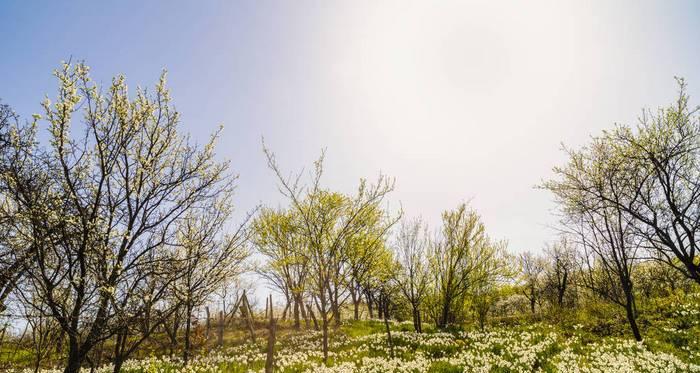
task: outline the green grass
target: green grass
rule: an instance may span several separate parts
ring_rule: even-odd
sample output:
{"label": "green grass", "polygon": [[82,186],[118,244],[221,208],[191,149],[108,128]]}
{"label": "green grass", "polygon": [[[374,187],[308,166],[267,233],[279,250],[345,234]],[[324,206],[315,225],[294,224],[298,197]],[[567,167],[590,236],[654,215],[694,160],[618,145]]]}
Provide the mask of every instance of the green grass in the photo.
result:
{"label": "green grass", "polygon": [[[518,317],[493,318],[484,333],[469,323],[450,328],[449,333],[439,332],[431,323],[424,323],[424,335],[413,334],[411,323],[391,323],[395,359],[390,358],[384,322],[345,320],[339,328],[331,328],[331,353],[327,366],[373,372],[379,372],[414,363],[420,366],[410,371],[448,372],[462,371],[469,366],[478,365],[489,372],[521,372],[530,371],[553,372],[566,366],[596,367],[601,353],[613,360],[625,361],[636,371],[643,371],[656,362],[664,363],[669,372],[694,368],[696,364],[700,370],[700,296],[674,295],[651,303],[642,303],[639,322],[645,339],[643,344],[630,343],[631,338],[625,319],[618,308],[603,304],[588,304],[575,311],[565,310],[539,315],[524,314]],[[197,373],[258,371],[264,368],[265,330],[259,324],[256,344],[249,343],[248,333],[240,325],[228,329],[224,337],[225,346],[223,350],[216,349],[214,332],[210,341],[204,341],[202,329],[197,331],[194,338],[199,357],[191,368]],[[284,373],[321,370],[320,332],[293,330],[291,322],[280,322],[276,355]],[[165,355],[160,343],[146,343],[136,359],[143,359],[124,370],[129,373],[167,373],[181,371],[180,362],[149,358]],[[13,346],[5,346],[0,350],[3,367],[22,368],[32,366],[32,350],[26,345],[15,352]],[[53,356],[53,363],[60,365],[59,357]],[[607,371],[604,365],[599,371]]]}

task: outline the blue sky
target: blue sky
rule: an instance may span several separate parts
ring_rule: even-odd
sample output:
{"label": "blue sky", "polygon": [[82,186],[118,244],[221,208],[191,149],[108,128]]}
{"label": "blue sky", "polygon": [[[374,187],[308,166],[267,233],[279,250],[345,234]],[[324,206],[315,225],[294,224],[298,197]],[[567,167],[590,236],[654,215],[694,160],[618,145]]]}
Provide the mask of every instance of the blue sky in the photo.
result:
{"label": "blue sky", "polygon": [[259,203],[276,205],[281,202],[274,180],[265,163],[260,144],[261,135],[280,158],[283,167],[292,172],[310,164],[322,148],[327,148],[327,187],[350,193],[360,177],[374,178],[380,171],[396,178],[397,188],[391,199],[392,208],[401,204],[409,217],[420,214],[435,227],[441,211],[468,200],[481,212],[493,237],[509,239],[512,251],[538,250],[554,236],[551,196],[532,187],[551,174],[551,167],[564,161],[559,144],[578,145],[615,122],[633,123],[642,108],[670,103],[676,91],[673,76],[684,76],[689,82],[691,95],[700,93],[700,3],[691,1],[539,2],[229,1],[1,1],[0,6],[0,36],[4,42],[0,59],[0,98],[25,118],[38,111],[44,95],[54,96],[56,84],[50,72],[68,58],[85,60],[97,81],[108,83],[113,75],[124,73],[130,86],[151,86],[166,67],[175,104],[181,113],[184,129],[203,142],[219,124],[225,125],[217,156],[230,159],[240,178],[235,202],[241,213]]}

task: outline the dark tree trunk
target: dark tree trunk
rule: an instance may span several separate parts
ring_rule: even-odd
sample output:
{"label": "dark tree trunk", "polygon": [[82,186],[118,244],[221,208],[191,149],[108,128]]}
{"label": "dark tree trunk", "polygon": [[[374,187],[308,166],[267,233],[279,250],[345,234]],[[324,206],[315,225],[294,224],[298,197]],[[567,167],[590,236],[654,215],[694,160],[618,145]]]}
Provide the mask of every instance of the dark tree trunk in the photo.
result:
{"label": "dark tree trunk", "polygon": [[[303,302],[303,298],[301,294],[297,295],[296,303],[298,307],[297,322],[298,320],[300,325],[299,314],[304,320],[306,329],[310,328],[310,322],[307,311],[306,310]],[[300,327],[296,328],[300,330]]]}
{"label": "dark tree trunk", "polygon": [[635,298],[634,300],[634,295],[632,292],[632,285],[628,283],[622,286],[625,293],[626,300],[625,304],[626,314],[628,320],[634,337],[638,341],[642,341],[642,337],[636,321],[637,316]]}
{"label": "dark tree trunk", "polygon": [[64,369],[64,373],[79,373],[82,363],[84,359],[84,355],[79,350],[79,343],[76,336],[71,335],[69,338],[69,351],[68,355],[66,368]]}
{"label": "dark tree trunk", "polygon": [[322,340],[323,360],[324,364],[328,364],[328,334],[329,336],[328,329],[329,329],[328,322],[328,317],[327,312],[321,311],[322,325]]}
{"label": "dark tree trunk", "polygon": [[380,300],[380,309],[383,309],[383,313],[384,317],[383,318],[387,335],[387,343],[389,347],[390,351],[390,357],[394,359],[394,350],[393,341],[389,324],[388,319],[389,309],[388,305],[389,303],[387,297],[381,295]]}
{"label": "dark tree trunk", "polygon": [[447,297],[443,302],[441,313],[441,316],[438,323],[438,327],[442,329],[446,327],[448,325],[450,313],[450,307],[451,301]]}
{"label": "dark tree trunk", "polygon": [[184,346],[183,357],[184,365],[188,365],[190,354],[191,323],[192,313],[192,308],[193,308],[191,304],[187,304],[186,309],[186,322],[185,327]]}
{"label": "dark tree trunk", "polygon": [[369,318],[372,319],[374,318],[373,305],[373,298],[369,292],[366,292],[365,294],[367,305],[368,310]]}
{"label": "dark tree trunk", "polygon": [[290,307],[290,302],[288,301],[283,311],[282,315],[281,320],[284,321],[286,320],[288,311]]}
{"label": "dark tree trunk", "polygon": [[361,297],[358,290],[355,289],[354,285],[352,285],[350,289],[352,304],[353,302],[353,316],[355,321],[359,320],[359,308]]}
{"label": "dark tree trunk", "polygon": [[558,303],[559,307],[563,306],[564,297],[566,288],[566,284],[568,280],[568,273],[565,272],[563,277],[562,282],[558,288]]}
{"label": "dark tree trunk", "polygon": [[128,336],[127,328],[124,328],[118,332],[114,348],[113,371],[114,373],[118,373],[122,366],[125,359],[124,353]]}
{"label": "dark tree trunk", "polygon": [[174,355],[175,351],[177,347],[177,335],[179,328],[179,317],[177,313],[174,316],[172,328],[168,331],[169,339],[170,337],[169,356],[172,358]]}
{"label": "dark tree trunk", "polygon": [[208,306],[205,307],[206,317],[206,328],[205,341],[208,341],[209,339],[211,328],[211,318],[210,311]]}
{"label": "dark tree trunk", "polygon": [[420,312],[418,305],[413,304],[415,305],[412,305],[413,310],[412,314],[413,318],[413,324],[414,328],[417,333],[422,333],[422,328]]}
{"label": "dark tree trunk", "polygon": [[313,322],[315,331],[316,330],[319,330],[319,326],[318,321],[315,315],[311,306],[312,305],[307,305],[307,311]]}
{"label": "dark tree trunk", "polygon": [[335,328],[340,327],[341,323],[341,317],[339,301],[338,300],[339,296],[337,288],[330,294],[332,296],[330,297],[331,303],[331,309]]}

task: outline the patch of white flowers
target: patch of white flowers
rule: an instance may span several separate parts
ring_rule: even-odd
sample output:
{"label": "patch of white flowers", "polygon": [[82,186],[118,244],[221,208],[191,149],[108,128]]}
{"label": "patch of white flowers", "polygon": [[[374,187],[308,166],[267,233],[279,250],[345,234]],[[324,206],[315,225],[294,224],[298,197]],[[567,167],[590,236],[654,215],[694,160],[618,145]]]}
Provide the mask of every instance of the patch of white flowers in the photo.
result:
{"label": "patch of white flowers", "polygon": [[[331,340],[328,365],[323,364],[319,332],[311,332],[291,335],[282,340],[276,353],[276,372],[338,373],[381,373],[385,372],[416,373],[442,367],[465,372],[536,372],[555,371],[571,373],[600,373],[609,372],[622,373],[645,372],[653,373],[700,372],[700,366],[685,362],[671,354],[650,351],[644,344],[628,340],[608,339],[598,343],[582,344],[577,334],[566,338],[541,325],[521,330],[498,329],[483,331],[452,333],[419,333],[392,331],[394,347],[390,349],[384,332],[354,338],[338,333]],[[131,373],[172,373],[263,372],[265,357],[262,346],[248,344],[214,351],[195,358],[185,367],[180,359],[156,358],[126,361],[121,371]],[[109,365],[98,368],[97,373],[110,373],[113,367]],[[46,370],[41,373],[58,373],[62,370]]]}

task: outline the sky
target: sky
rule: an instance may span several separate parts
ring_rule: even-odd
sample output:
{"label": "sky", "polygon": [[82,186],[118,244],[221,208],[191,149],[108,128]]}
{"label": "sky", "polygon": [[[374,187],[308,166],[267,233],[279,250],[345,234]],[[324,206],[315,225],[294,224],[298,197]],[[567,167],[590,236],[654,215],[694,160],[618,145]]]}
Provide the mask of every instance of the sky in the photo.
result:
{"label": "sky", "polygon": [[57,83],[50,73],[64,60],[85,60],[95,80],[107,84],[115,74],[125,74],[130,86],[152,86],[165,68],[175,105],[182,115],[182,128],[203,143],[220,124],[225,127],[216,151],[219,159],[229,159],[239,178],[235,201],[239,218],[259,203],[274,206],[284,203],[262,152],[261,137],[276,154],[285,172],[308,169],[324,147],[326,151],[324,186],[343,192],[353,192],[361,176],[372,180],[381,172],[396,179],[396,189],[389,197],[389,209],[401,207],[408,218],[420,215],[433,227],[439,226],[441,212],[468,201],[482,216],[491,237],[508,240],[511,251],[540,251],[545,243],[555,239],[556,216],[552,196],[534,186],[552,176],[551,168],[566,161],[560,146],[580,146],[615,122],[634,124],[642,108],[654,108],[672,102],[677,91],[673,76],[686,77],[692,101],[700,92],[700,1],[483,1],[283,1],[4,1],[0,2],[0,98],[25,118],[41,111],[40,104],[45,95],[55,98]]}

